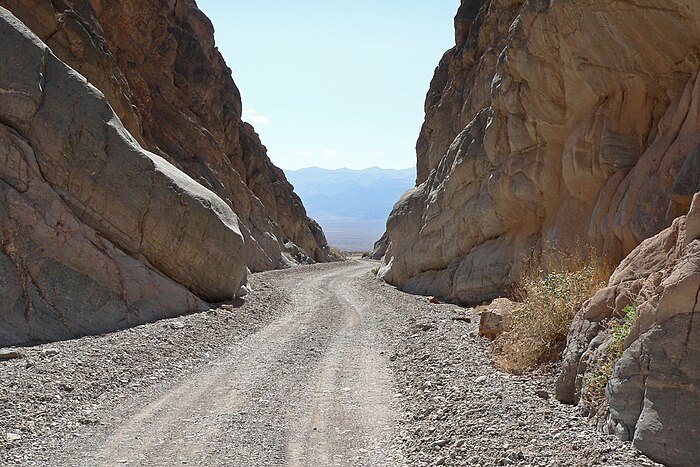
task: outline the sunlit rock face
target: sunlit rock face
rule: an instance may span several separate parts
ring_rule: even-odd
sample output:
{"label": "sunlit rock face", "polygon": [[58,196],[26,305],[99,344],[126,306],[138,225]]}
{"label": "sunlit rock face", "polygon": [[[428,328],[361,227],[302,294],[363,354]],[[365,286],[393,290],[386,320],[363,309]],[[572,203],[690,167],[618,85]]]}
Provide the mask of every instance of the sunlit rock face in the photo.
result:
{"label": "sunlit rock face", "polygon": [[389,245],[380,276],[410,292],[433,294],[461,302],[478,302],[506,293],[520,271],[523,257],[540,248],[594,248],[615,264],[644,240],[662,230],[687,211],[693,194],[700,189],[698,173],[700,166],[700,93],[698,48],[700,1],[630,2],[557,0],[553,1],[463,1],[455,19],[457,45],[442,56],[425,101],[426,118],[417,145],[418,186],[403,196],[388,220]]}
{"label": "sunlit rock face", "polygon": [[225,201],[239,217],[245,241],[248,267],[255,271],[275,268],[294,260],[286,251],[297,251],[296,245],[314,261],[327,261],[330,257],[325,237],[318,224],[308,218],[301,202],[281,170],[273,165],[252,126],[241,120],[241,98],[230,71],[214,43],[213,25],[192,0],[67,0],[58,2],[45,0],[0,0],[0,5],[10,10],[47,44],[56,56],[81,74],[103,93],[127,130],[144,148],[165,158]]}
{"label": "sunlit rock face", "polygon": [[301,262],[325,261],[331,258],[322,229],[310,218],[280,169],[272,165],[253,127],[241,121],[241,99],[230,72],[214,44],[212,25],[192,1],[0,0],[0,12],[0,290],[0,346],[47,341],[115,330],[156,319],[208,308],[208,303],[229,300],[245,291],[246,270],[265,270]]}

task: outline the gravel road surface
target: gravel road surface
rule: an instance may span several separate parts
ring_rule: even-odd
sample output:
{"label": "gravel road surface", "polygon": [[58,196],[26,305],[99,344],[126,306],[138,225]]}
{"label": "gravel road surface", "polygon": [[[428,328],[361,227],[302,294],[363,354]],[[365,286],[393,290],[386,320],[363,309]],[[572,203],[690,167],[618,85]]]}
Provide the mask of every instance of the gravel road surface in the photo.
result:
{"label": "gravel road surface", "polygon": [[307,266],[252,275],[253,292],[245,301],[172,320],[165,320],[110,334],[20,349],[21,358],[0,362],[0,465],[155,465],[290,466],[515,465],[656,465],[628,445],[596,432],[574,409],[551,399],[555,367],[522,377],[497,372],[490,364],[487,341],[477,336],[477,316],[455,305],[430,303],[426,298],[407,295],[375,279],[370,271],[378,263],[354,260],[343,263]]}

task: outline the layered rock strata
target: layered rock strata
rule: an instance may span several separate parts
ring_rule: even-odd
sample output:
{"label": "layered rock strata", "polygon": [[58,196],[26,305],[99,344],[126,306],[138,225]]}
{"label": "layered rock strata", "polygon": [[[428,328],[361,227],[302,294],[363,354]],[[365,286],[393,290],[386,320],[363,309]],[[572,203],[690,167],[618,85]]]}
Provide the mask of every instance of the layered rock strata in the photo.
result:
{"label": "layered rock strata", "polygon": [[206,301],[217,302],[235,297],[246,280],[245,249],[237,217],[223,200],[162,158],[143,149],[126,130],[101,92],[63,62],[13,15],[0,6],[0,184],[0,346],[66,338],[117,329],[158,318],[206,308]]}
{"label": "layered rock strata", "polygon": [[146,149],[165,158],[225,201],[239,217],[245,241],[248,267],[254,271],[265,270],[296,262],[291,253],[298,247],[304,254],[304,261],[328,261],[331,257],[323,231],[306,213],[302,203],[280,169],[273,165],[252,126],[241,121],[242,106],[240,94],[222,57],[215,46],[213,26],[192,0],[60,0],[0,0],[0,5],[9,9],[45,42],[56,56],[87,78],[89,82],[102,91],[128,131]]}
{"label": "layered rock strata", "polygon": [[573,1],[463,0],[455,20],[457,45],[441,59],[425,101],[426,118],[417,145],[418,185],[401,199],[388,220],[389,247],[379,274],[387,281],[411,292],[436,295],[458,302],[480,302],[505,294],[519,275],[523,257],[553,245],[559,248],[594,248],[615,264],[644,240],[668,226],[672,220],[687,211],[692,196],[700,187],[698,172],[700,148],[700,95],[699,66],[700,1],[637,2]]}
{"label": "layered rock strata", "polygon": [[609,407],[602,406],[597,416],[603,429],[633,442],[635,446],[651,457],[668,465],[694,465],[700,457],[700,398],[697,391],[700,386],[700,329],[698,325],[700,310],[700,193],[694,199],[688,215],[680,217],[667,229],[641,243],[617,268],[606,287],[585,303],[571,327],[564,357],[562,372],[557,382],[557,399],[569,403],[578,403],[583,398],[582,404],[590,407],[590,385],[603,363],[609,360],[609,348],[613,339],[611,324],[621,317],[626,306],[635,306],[638,317],[625,343],[625,349],[619,361],[615,365],[606,388],[606,396]]}

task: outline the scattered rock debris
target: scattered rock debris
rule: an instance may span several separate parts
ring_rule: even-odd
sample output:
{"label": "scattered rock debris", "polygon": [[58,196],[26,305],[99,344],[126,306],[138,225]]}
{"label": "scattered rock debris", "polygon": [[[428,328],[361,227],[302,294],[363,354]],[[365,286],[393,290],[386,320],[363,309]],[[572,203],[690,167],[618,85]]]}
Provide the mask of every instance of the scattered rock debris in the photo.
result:
{"label": "scattered rock debris", "polygon": [[[369,271],[373,263],[368,263],[366,276],[359,283],[364,298],[378,304],[383,314],[377,321],[377,339],[384,339],[383,354],[395,380],[391,405],[398,415],[396,446],[403,452],[401,465],[422,466],[436,465],[625,466],[658,466],[616,437],[599,434],[586,418],[581,417],[575,407],[563,405],[550,397],[557,369],[554,365],[527,375],[514,376],[500,372],[491,366],[487,339],[478,336],[478,321],[473,310],[418,300],[378,281]],[[113,333],[22,349],[22,359],[6,360],[0,367],[0,465],[49,465],[66,442],[75,443],[81,437],[110,423],[115,405],[125,404],[184,378],[207,365],[214,365],[232,346],[284,314],[289,301],[274,283],[285,271],[252,275],[253,291],[233,313],[211,310]],[[309,267],[310,271],[325,267],[342,268],[339,264]],[[171,324],[178,322],[185,325],[174,333]],[[358,453],[358,459],[368,459],[370,453]],[[452,319],[456,316],[467,316],[471,321]]]}

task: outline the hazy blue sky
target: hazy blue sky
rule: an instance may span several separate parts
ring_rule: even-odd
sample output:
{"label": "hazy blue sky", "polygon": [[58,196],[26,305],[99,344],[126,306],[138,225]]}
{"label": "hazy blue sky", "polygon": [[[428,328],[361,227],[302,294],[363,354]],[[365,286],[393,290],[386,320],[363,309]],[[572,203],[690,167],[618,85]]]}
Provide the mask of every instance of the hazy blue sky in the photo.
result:
{"label": "hazy blue sky", "polygon": [[423,104],[432,74],[443,52],[454,45],[453,19],[460,0],[255,0],[251,1],[197,0],[197,4],[211,18],[216,30],[216,41],[230,68],[242,95],[245,119],[254,124],[274,163],[285,169],[317,166],[331,169],[345,167],[357,169],[378,166],[385,168],[406,168],[415,164],[415,143],[423,118]]}

